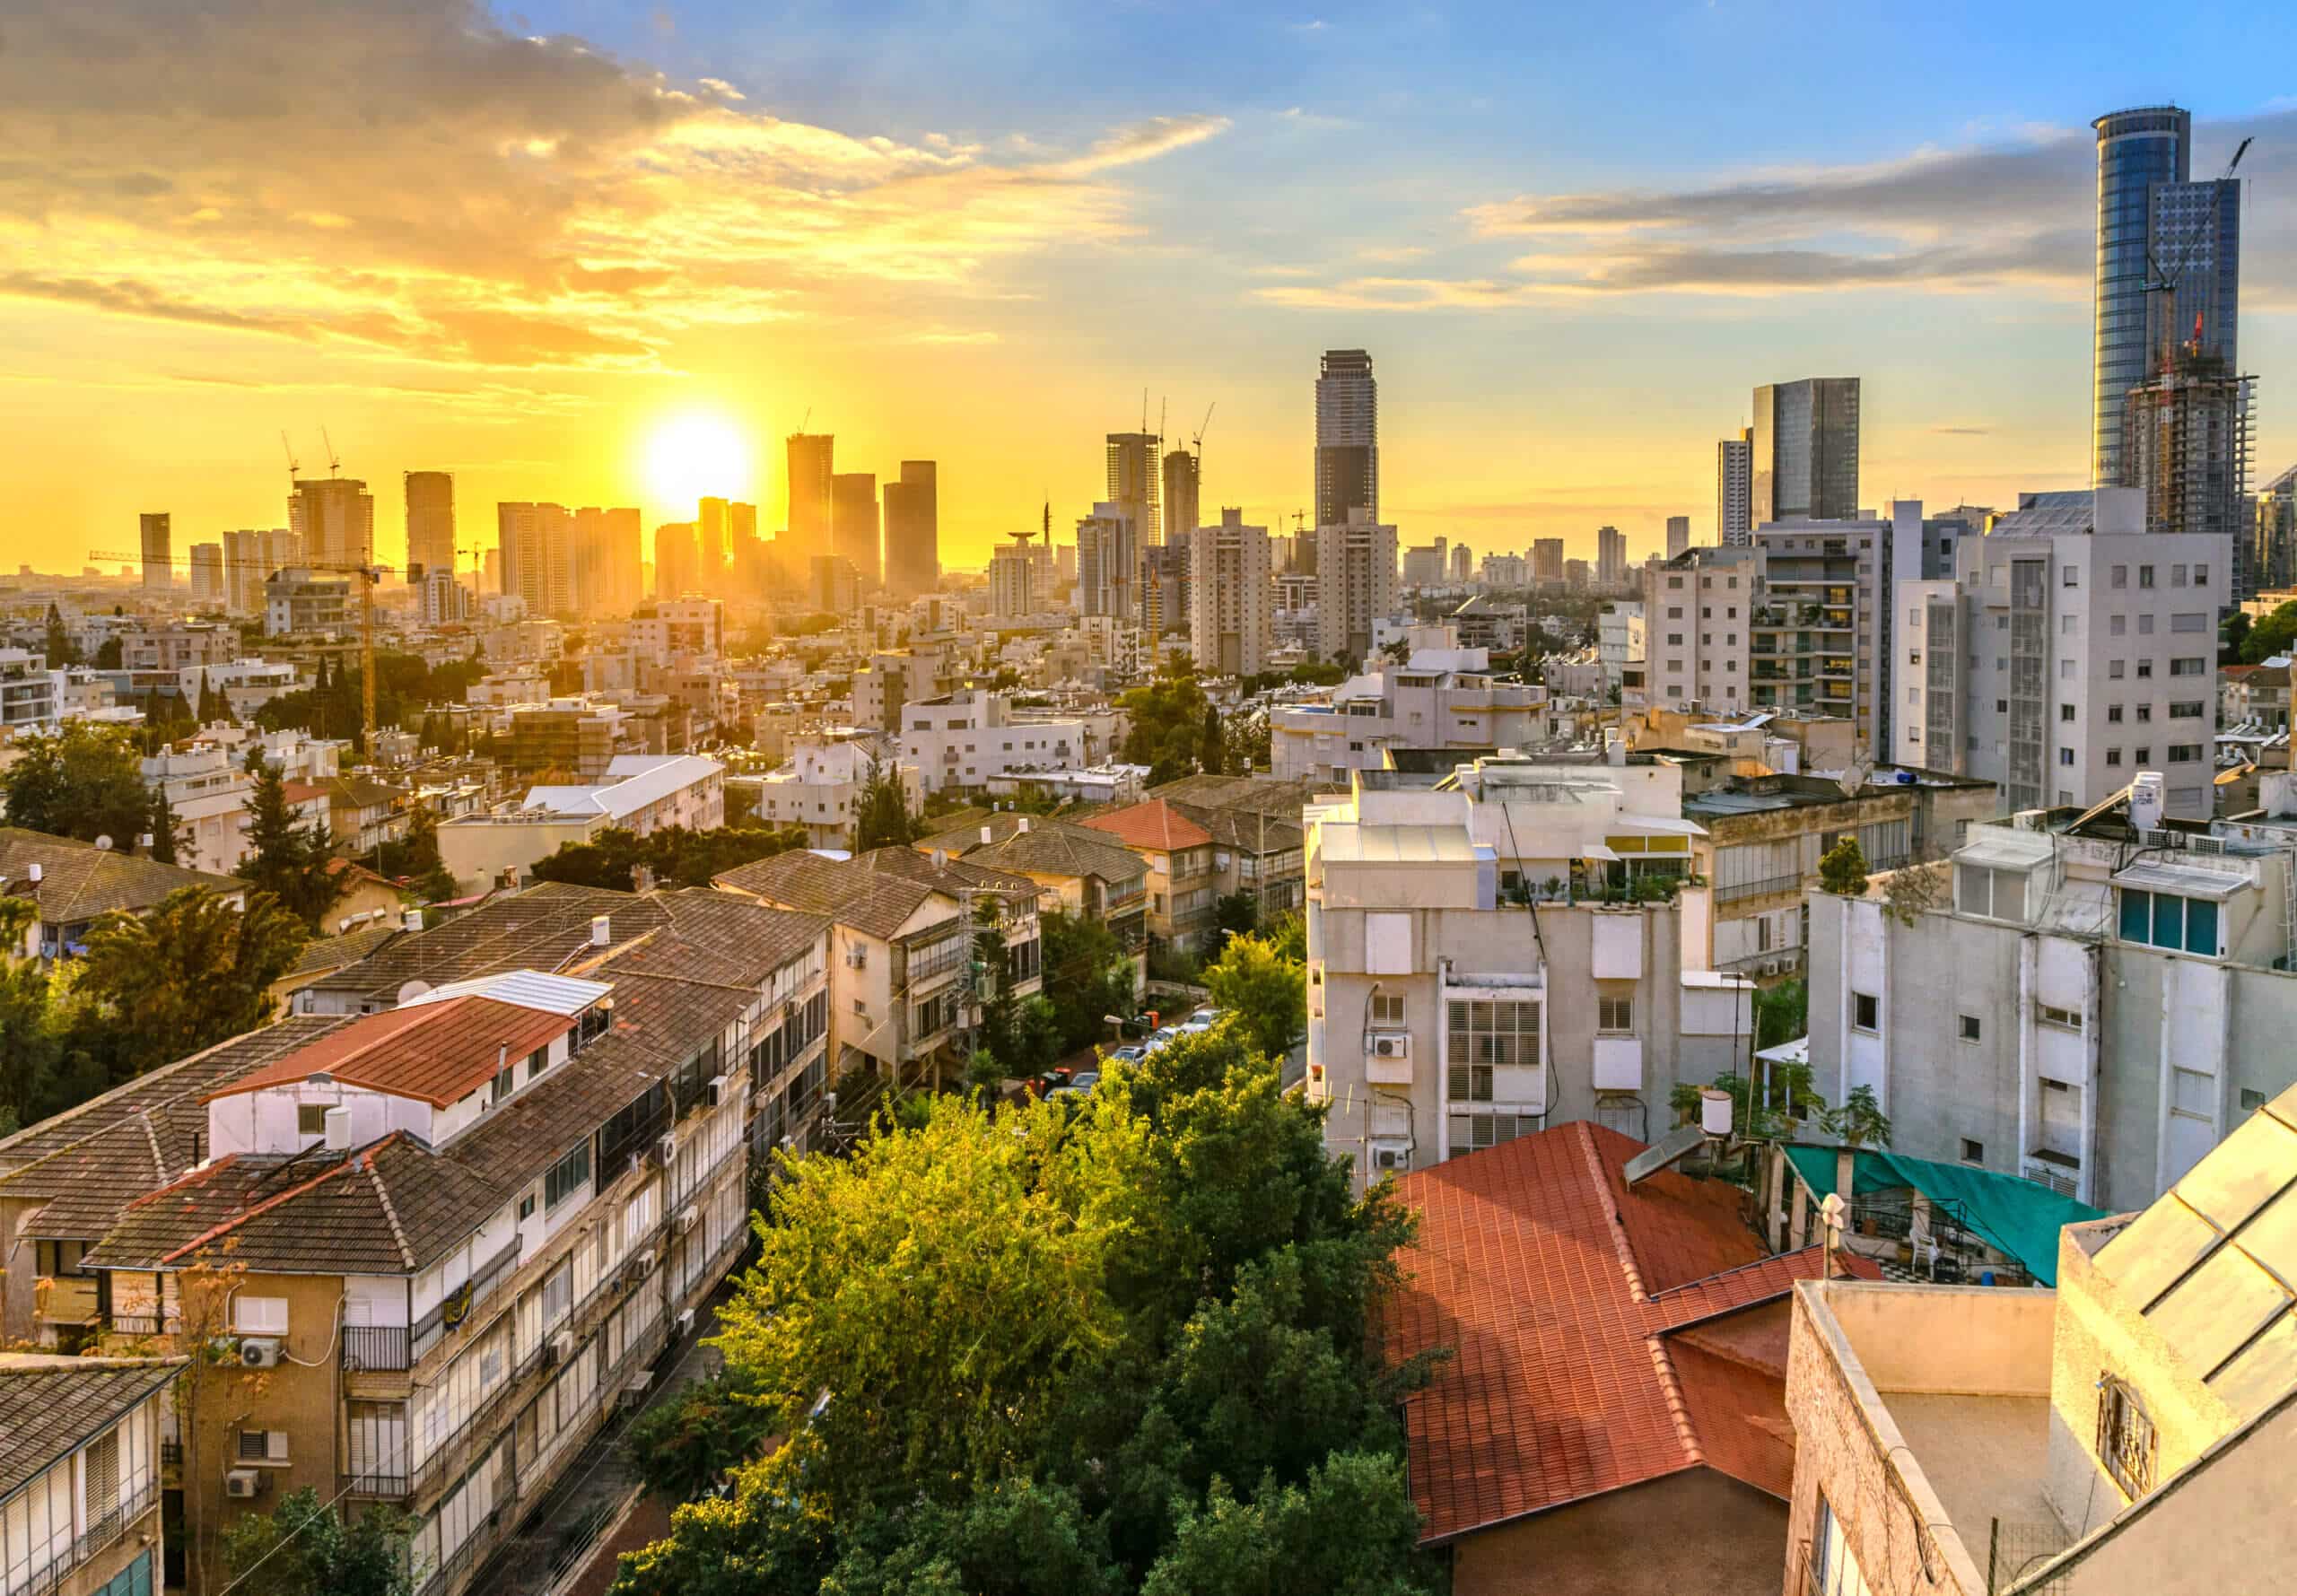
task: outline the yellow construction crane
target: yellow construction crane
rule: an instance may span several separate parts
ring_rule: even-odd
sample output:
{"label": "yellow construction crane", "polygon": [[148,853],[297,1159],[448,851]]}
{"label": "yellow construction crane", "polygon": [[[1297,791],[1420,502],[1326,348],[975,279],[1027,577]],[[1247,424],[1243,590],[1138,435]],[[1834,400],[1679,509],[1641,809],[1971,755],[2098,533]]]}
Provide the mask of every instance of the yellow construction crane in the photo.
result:
{"label": "yellow construction crane", "polygon": [[[374,563],[345,563],[300,559],[288,567],[275,568],[265,563],[223,561],[226,569],[260,570],[266,579],[277,569],[294,569],[350,575],[359,579],[361,606],[360,660],[362,670],[362,721],[365,745],[371,758],[376,730],[373,590],[376,584],[390,567]],[[87,556],[91,561],[137,564],[144,563],[144,555],[92,550]],[[188,567],[191,563],[188,554],[172,554],[166,563],[171,567]]]}

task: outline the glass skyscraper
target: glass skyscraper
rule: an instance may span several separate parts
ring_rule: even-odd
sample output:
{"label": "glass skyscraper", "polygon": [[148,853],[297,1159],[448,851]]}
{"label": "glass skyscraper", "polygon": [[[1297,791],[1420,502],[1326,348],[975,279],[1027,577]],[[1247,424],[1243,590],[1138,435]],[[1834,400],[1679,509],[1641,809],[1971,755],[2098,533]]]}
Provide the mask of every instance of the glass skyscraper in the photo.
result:
{"label": "glass skyscraper", "polygon": [[2101,117],[2093,123],[2098,144],[2099,200],[2094,298],[2092,485],[2119,485],[2125,482],[2123,464],[2126,398],[2130,388],[2147,379],[2152,335],[2148,305],[2149,255],[2154,236],[2156,186],[2186,183],[2189,169],[2190,113],[2171,105],[2128,109]]}
{"label": "glass skyscraper", "polygon": [[1757,388],[1753,392],[1749,512],[1752,526],[1789,519],[1851,519],[1859,515],[1860,379],[1856,378],[1814,378]]}

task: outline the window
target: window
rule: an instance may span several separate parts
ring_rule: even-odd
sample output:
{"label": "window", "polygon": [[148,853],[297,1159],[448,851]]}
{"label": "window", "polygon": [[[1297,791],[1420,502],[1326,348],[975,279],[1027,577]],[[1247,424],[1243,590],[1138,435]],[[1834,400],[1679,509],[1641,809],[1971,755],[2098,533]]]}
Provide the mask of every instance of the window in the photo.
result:
{"label": "window", "polygon": [[554,1208],[563,1199],[586,1187],[590,1176],[590,1147],[587,1141],[567,1154],[546,1173],[545,1183],[545,1209]]}
{"label": "window", "polygon": [[2109,586],[2114,589],[2126,589],[2127,585],[2128,567],[2125,564],[2116,564],[2111,567]]}
{"label": "window", "polygon": [[236,1460],[242,1463],[284,1462],[288,1461],[288,1435],[285,1431],[240,1429],[236,1434]]}
{"label": "window", "polygon": [[1816,1518],[1809,1554],[1811,1560],[1809,1589],[1812,1596],[1873,1596],[1847,1539],[1843,1527],[1822,1494],[1818,1499]]}
{"label": "window", "polygon": [[2059,718],[2062,722],[2073,722],[2076,718],[2074,706],[2069,702],[2060,705],[2060,713]]}
{"label": "window", "polygon": [[2155,632],[2154,616],[2149,613],[2141,613],[2137,618],[2137,631],[2139,635],[2152,635]]}
{"label": "window", "polygon": [[2153,1489],[2157,1443],[2153,1426],[2135,1391],[2119,1378],[2105,1373],[2099,1381],[2100,1402],[2096,1448],[2099,1460],[2119,1487],[2133,1499]]}
{"label": "window", "polygon": [[2109,661],[2109,679],[2117,680],[2123,679],[2125,676],[2125,661],[2118,658]]}
{"label": "window", "polygon": [[317,1103],[300,1103],[297,1109],[299,1136],[324,1136],[326,1129],[327,1105]]}
{"label": "window", "polygon": [[2109,767],[2119,767],[2122,763],[2122,750],[2118,747],[2111,747],[2107,750],[2104,756],[2104,763]]}
{"label": "window", "polygon": [[2074,751],[2069,747],[2060,747],[2058,751],[2058,763],[2063,766],[2071,766],[2075,763]]}
{"label": "window", "polygon": [[2120,637],[2127,634],[2127,616],[2119,613],[2109,616],[2109,632],[2110,637]]}
{"label": "window", "polygon": [[2169,674],[2172,676],[2199,676],[2207,673],[2207,662],[2205,658],[2197,657],[2183,657],[2171,659]]}
{"label": "window", "polygon": [[2195,586],[2201,587],[2208,586],[2210,567],[2205,563],[2200,563],[2194,566],[2193,580]]}
{"label": "window", "polygon": [[2142,702],[2136,705],[2136,720],[2141,723],[2149,723],[2153,718],[2153,705],[2149,702]]}
{"label": "window", "polygon": [[2201,701],[2173,701],[2169,704],[2168,714],[2170,719],[2201,719],[2205,712],[2205,703]]}
{"label": "window", "polygon": [[1493,1068],[1536,1066],[1539,1062],[1540,1004],[1536,1001],[1458,1000],[1448,1003],[1448,1096],[1456,1101],[1489,1102],[1494,1094]]}
{"label": "window", "polygon": [[2135,748],[2134,755],[2135,761],[2140,766],[2150,764],[2152,761],[2152,751],[2150,746],[2141,746]]}
{"label": "window", "polygon": [[2082,1027],[2080,1016],[2071,1009],[2044,1004],[2038,1006],[2038,1020],[2040,1025],[2079,1033]]}
{"label": "window", "polygon": [[2174,744],[2167,746],[2168,763],[2194,763],[2202,759],[2202,746],[2197,744]]}
{"label": "window", "polygon": [[1372,1025],[1376,1028],[1403,1028],[1406,1025],[1406,998],[1404,994],[1376,991],[1371,997],[1369,1016]]}
{"label": "window", "polygon": [[240,1335],[284,1336],[288,1329],[288,1304],[285,1298],[241,1295],[233,1298],[234,1329]]}
{"label": "window", "polygon": [[2154,567],[2149,564],[2141,564],[2138,568],[2138,585],[2140,589],[2153,589],[2155,585],[2155,575]]}
{"label": "window", "polygon": [[1609,1033],[1632,1032],[1631,999],[1628,998],[1605,998],[1598,999],[1598,1031]]}
{"label": "window", "polygon": [[1961,1156],[1963,1163],[1974,1164],[1982,1164],[1984,1161],[1984,1147],[1982,1142],[1963,1137],[1961,1140]]}
{"label": "window", "polygon": [[2153,660],[2142,658],[2136,661],[2135,676],[2139,679],[2150,679],[2153,674]]}
{"label": "window", "polygon": [[2249,1088],[2241,1088],[2240,1092],[2240,1105],[2242,1112],[2252,1112],[2263,1107],[2267,1100],[2266,1095],[2263,1092]]}
{"label": "window", "polygon": [[2205,612],[2181,612],[2171,615],[2170,630],[2172,633],[2197,633],[2210,630],[2210,618]]}
{"label": "window", "polygon": [[537,1198],[531,1190],[520,1197],[518,1208],[518,1219],[522,1222],[531,1217],[537,1207]]}
{"label": "window", "polygon": [[1854,992],[1852,1022],[1853,1029],[1872,1033],[1879,1031],[1879,999],[1875,994]]}
{"label": "window", "polygon": [[2078,571],[2074,568],[2070,566],[2064,569],[2062,572],[2062,585],[2066,588],[2074,588],[2078,586]]}
{"label": "window", "polygon": [[491,1083],[490,1103],[499,1103],[510,1095],[515,1088],[516,1066],[506,1066],[495,1073]]}
{"label": "window", "polygon": [[1959,1018],[1959,1038],[1965,1042],[1978,1042],[1981,1038],[1981,1021],[1978,1016],[1961,1015]]}

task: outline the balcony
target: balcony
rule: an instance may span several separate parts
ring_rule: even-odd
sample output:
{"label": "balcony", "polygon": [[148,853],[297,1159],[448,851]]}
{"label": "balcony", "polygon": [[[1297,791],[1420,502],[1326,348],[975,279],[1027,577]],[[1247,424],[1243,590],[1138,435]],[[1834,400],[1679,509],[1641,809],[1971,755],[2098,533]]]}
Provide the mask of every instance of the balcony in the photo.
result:
{"label": "balcony", "polygon": [[5,1587],[12,1596],[43,1596],[60,1588],[71,1575],[119,1540],[132,1524],[153,1511],[158,1502],[158,1484],[156,1479],[131,1494],[119,1498],[109,1512],[92,1519],[83,1533],[57,1548],[54,1560],[17,1583],[19,1574],[13,1566],[7,1571]]}
{"label": "balcony", "polygon": [[417,1321],[412,1330],[410,1354],[413,1365],[418,1365],[443,1342],[449,1333],[469,1324],[478,1310],[516,1272],[520,1260],[520,1242],[516,1236],[467,1281]]}
{"label": "balcony", "polygon": [[411,1368],[411,1331],[407,1326],[346,1326],[343,1331],[341,1360],[345,1372],[406,1370]]}

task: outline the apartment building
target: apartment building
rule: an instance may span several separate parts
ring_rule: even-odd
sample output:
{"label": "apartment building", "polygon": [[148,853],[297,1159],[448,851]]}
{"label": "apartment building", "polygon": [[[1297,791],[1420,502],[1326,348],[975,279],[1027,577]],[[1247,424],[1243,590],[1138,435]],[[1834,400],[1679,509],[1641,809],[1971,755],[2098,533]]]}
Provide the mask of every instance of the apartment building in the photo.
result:
{"label": "apartment building", "polygon": [[264,579],[262,592],[266,637],[303,637],[341,633],[354,622],[349,580],[320,576],[307,568],[286,567]]}
{"label": "apartment building", "polygon": [[1757,709],[1776,708],[1846,716],[1854,721],[1865,746],[1878,757],[1891,751],[1897,716],[1892,702],[1892,598],[1899,581],[1921,578],[1925,519],[1920,501],[1896,501],[1883,519],[1765,521],[1753,530],[1753,545],[1760,551],[1762,600],[1755,611],[1749,649],[1750,702]]}
{"label": "apartment building", "polygon": [[1671,560],[1649,562],[1644,568],[1642,605],[1645,652],[1645,701],[1651,705],[1680,710],[1699,707],[1720,712],[1742,712],[1752,704],[1752,614],[1760,589],[1761,554],[1756,548],[1740,544],[1690,549]]}
{"label": "apartment building", "polygon": [[1265,656],[1271,644],[1274,597],[1268,528],[1244,525],[1240,509],[1224,509],[1219,525],[1196,528],[1184,533],[1189,574],[1187,609],[1191,654],[1198,670],[1204,675],[1257,675],[1265,668]]}
{"label": "apartment building", "polygon": [[687,597],[657,600],[636,608],[624,626],[625,645],[633,654],[659,665],[682,658],[713,658],[724,653],[723,603],[716,598]]}
{"label": "apartment building", "polygon": [[1041,887],[1040,905],[1105,924],[1126,952],[1140,956],[1147,947],[1149,870],[1147,863],[1115,839],[1101,832],[1065,821],[1003,811],[921,840],[913,846],[927,856],[938,854],[1031,878]]}
{"label": "apartment building", "polygon": [[1488,650],[1461,647],[1456,631],[1445,626],[1413,626],[1406,632],[1407,662],[1353,676],[1318,702],[1273,706],[1270,712],[1272,774],[1280,780],[1345,781],[1348,771],[1380,769],[1389,748],[1453,750],[1464,758],[1505,748],[1537,748],[1570,737],[1570,730],[1545,686],[1497,679],[1491,673]]}
{"label": "apartment building", "polygon": [[[745,1241],[753,1115],[818,1112],[826,922],[703,891],[651,895],[543,893],[516,918],[397,938],[362,972],[336,977],[374,993],[369,1012],[303,1015],[236,1038],[0,1144],[0,1223],[40,1248],[51,1287],[11,1267],[4,1285],[8,1327],[49,1345],[92,1341],[108,1350],[221,1345],[229,1360],[203,1365],[170,1437],[195,1571],[232,1519],[305,1485],[354,1505],[388,1502],[413,1518],[415,1588],[430,1596],[487,1588],[483,1568],[616,1409],[647,1390],[653,1359],[685,1330]],[[550,967],[515,965],[518,953],[570,939],[519,931],[604,904]],[[435,985],[393,974],[415,967],[485,971]]]}
{"label": "apartment building", "polygon": [[2276,1588],[2284,1583],[2291,1541],[2280,1480],[2297,1454],[2297,1301],[2285,1234],[2297,1180],[2297,1090],[2259,1106],[2228,1138],[2143,1211],[2066,1225],[2057,1235],[2057,1286],[2053,1292],[1824,1279],[1795,1286],[1786,1404],[1795,1435],[1787,1590],[1834,1596],[2096,1596],[2131,1592],[2201,1593]]}
{"label": "apartment building", "polygon": [[1290,781],[1257,776],[1224,777],[1199,774],[1166,783],[1149,793],[1212,835],[1217,892],[1223,896],[1242,893],[1253,897],[1260,920],[1299,911],[1305,903],[1305,833],[1302,824],[1303,809],[1324,788],[1313,781]]}
{"label": "apartment building", "polygon": [[980,688],[907,702],[900,712],[901,742],[906,760],[915,767],[927,794],[950,787],[978,788],[1012,771],[1078,766],[1092,763],[1091,740],[1084,721],[1074,720],[1014,720],[1005,695]]}
{"label": "apartment building", "polygon": [[103,847],[19,827],[0,826],[0,888],[6,895],[31,901],[37,908],[31,937],[44,961],[78,955],[98,920],[111,913],[148,914],[174,892],[191,886],[208,890],[233,907],[243,907],[249,884],[236,877],[164,863],[122,847]]}
{"label": "apartment building", "polygon": [[21,649],[0,649],[0,729],[12,735],[22,729],[52,728],[63,716],[66,697],[66,669],[48,670],[44,655]]}
{"label": "apartment building", "polygon": [[1665,767],[1549,765],[1506,757],[1480,759],[1437,780],[1355,771],[1347,794],[1307,808],[1308,1095],[1329,1106],[1327,1148],[1353,1161],[1358,1180],[1421,1168],[1568,1120],[1590,1119],[1643,1141],[1670,1124],[1669,1095],[1677,1084],[1705,1085],[1744,1055],[1754,983],[1714,970],[1708,959],[1709,890],[1687,882],[1700,826],[1681,817],[1679,774]]}
{"label": "apartment building", "polygon": [[1809,1060],[1830,1101],[1868,1086],[1892,1121],[1894,1151],[2037,1179],[2102,1209],[2141,1207],[2169,1188],[2250,1110],[2297,1082],[2297,1061],[2281,1049],[2254,1043],[2297,1026],[2297,973],[2292,973],[2291,879],[2297,868],[2297,798],[2289,772],[2266,772],[2264,815],[2206,824],[2164,819],[2160,776],[2144,772],[2130,795],[2086,814],[2021,815],[2014,823],[1973,826],[1948,865],[1926,867],[1924,895],[1891,904],[1882,882],[1858,899],[1809,894]]}
{"label": "apartment building", "polygon": [[846,859],[793,850],[720,874],[713,885],[722,892],[829,919],[829,1052],[835,1077],[865,1068],[892,1086],[939,1080],[963,1069],[986,997],[974,967],[980,936],[1002,937],[1015,998],[1027,998],[1041,990],[1042,948],[1038,920],[1039,884],[1027,876],[951,857],[887,846]]}
{"label": "apartment building", "polygon": [[1371,651],[1373,623],[1395,612],[1399,597],[1397,574],[1398,535],[1394,525],[1378,523],[1372,509],[1349,507],[1344,521],[1320,526],[1314,534],[1317,655],[1327,661],[1363,661]]}
{"label": "apartment building", "polygon": [[873,772],[900,784],[905,807],[913,812],[922,807],[923,789],[916,766],[902,758],[898,746],[886,739],[866,735],[843,737],[819,736],[800,739],[792,746],[788,763],[761,776],[728,778],[731,786],[753,796],[757,821],[770,826],[804,825],[809,848],[844,848],[852,840],[858,806]]}
{"label": "apartment building", "polygon": [[1148,932],[1154,944],[1183,953],[1202,945],[1215,929],[1217,901],[1220,894],[1212,835],[1159,798],[1151,798],[1126,807],[1095,814],[1079,824],[1114,839],[1140,859],[1148,869]]}
{"label": "apartment building", "polygon": [[1952,579],[1900,581],[1894,606],[1903,624],[1896,757],[1997,782],[2006,811],[2093,804],[2125,788],[2140,768],[2162,772],[2170,815],[2205,819],[2212,813],[2219,705],[2214,681],[2218,614],[2231,592],[2224,537],[2148,532],[2137,489],[2021,494],[2020,507],[1999,517],[1988,536],[1959,541]]}
{"label": "apartment building", "polygon": [[532,867],[568,843],[586,842],[612,828],[643,837],[673,826],[693,831],[712,831],[724,824],[724,768],[715,761],[691,754],[620,754],[610,758],[596,784],[539,785],[529,789],[515,807],[464,815],[440,823],[437,833],[441,860],[461,891],[473,892],[501,885],[520,885],[531,880]]}
{"label": "apartment building", "polygon": [[150,1596],[162,1587],[177,1548],[166,1539],[161,1496],[162,1426],[170,1413],[170,1389],[184,1368],[183,1359],[73,1358],[10,1352],[0,1356],[0,1592],[17,1596]]}

